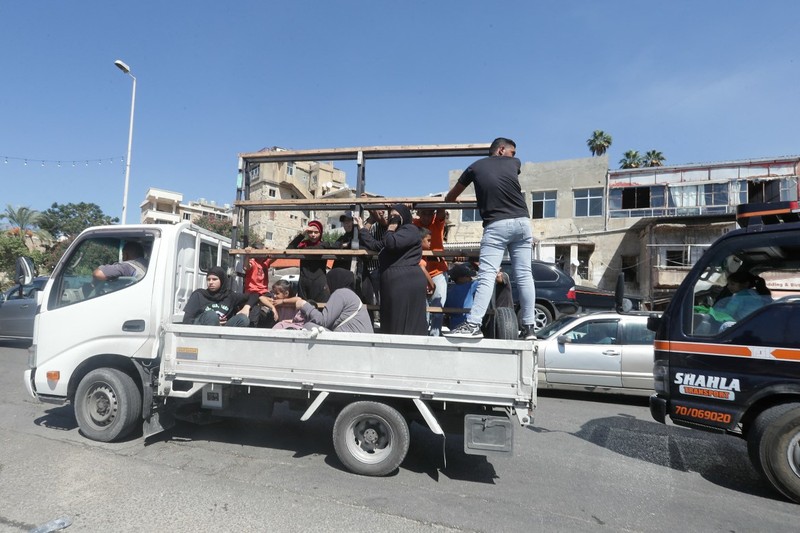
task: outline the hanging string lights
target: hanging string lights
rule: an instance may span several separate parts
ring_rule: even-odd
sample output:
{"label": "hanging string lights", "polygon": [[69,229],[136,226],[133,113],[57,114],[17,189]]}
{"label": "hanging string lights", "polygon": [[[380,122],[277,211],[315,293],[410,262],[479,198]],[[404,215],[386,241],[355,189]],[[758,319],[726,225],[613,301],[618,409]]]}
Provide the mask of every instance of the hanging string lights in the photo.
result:
{"label": "hanging string lights", "polygon": [[92,159],[64,159],[60,160],[44,159],[17,157],[0,155],[3,159],[4,165],[12,165],[16,162],[23,162],[23,166],[27,167],[29,162],[33,164],[39,163],[41,167],[46,167],[51,163],[61,169],[63,164],[71,163],[71,167],[76,167],[77,164],[82,163],[87,167],[91,164],[96,164],[100,166],[105,162],[113,164],[118,160],[122,165],[125,162],[124,157],[120,156]]}

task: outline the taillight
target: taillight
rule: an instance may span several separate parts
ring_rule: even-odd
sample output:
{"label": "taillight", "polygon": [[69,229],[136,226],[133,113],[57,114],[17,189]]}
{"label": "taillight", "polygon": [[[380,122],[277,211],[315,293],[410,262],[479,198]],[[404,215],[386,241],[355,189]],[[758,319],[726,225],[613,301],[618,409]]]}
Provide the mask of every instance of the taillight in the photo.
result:
{"label": "taillight", "polygon": [[568,290],[567,293],[567,299],[572,300],[576,300],[576,293],[574,285],[573,287]]}
{"label": "taillight", "polygon": [[668,382],[669,374],[669,363],[665,360],[655,360],[653,371],[654,383],[654,389],[657,394],[665,394],[669,392],[669,386]]}

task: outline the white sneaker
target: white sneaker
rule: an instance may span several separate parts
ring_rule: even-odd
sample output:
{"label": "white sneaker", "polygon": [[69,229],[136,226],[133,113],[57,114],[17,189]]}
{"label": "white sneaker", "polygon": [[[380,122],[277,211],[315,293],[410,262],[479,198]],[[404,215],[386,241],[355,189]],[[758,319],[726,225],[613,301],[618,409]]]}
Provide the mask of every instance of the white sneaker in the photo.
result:
{"label": "white sneaker", "polygon": [[479,324],[472,324],[466,321],[448,333],[444,333],[444,336],[452,337],[471,338],[484,338]]}

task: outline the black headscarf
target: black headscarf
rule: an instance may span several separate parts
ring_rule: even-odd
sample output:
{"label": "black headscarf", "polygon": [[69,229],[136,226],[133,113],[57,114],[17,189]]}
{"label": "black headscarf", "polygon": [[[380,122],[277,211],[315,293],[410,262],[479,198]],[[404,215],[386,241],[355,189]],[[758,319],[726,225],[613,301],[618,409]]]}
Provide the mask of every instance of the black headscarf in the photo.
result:
{"label": "black headscarf", "polygon": [[396,210],[399,215],[401,219],[399,225],[412,224],[412,216],[411,211],[406,205],[402,204],[395,204],[391,206],[391,209]]}
{"label": "black headscarf", "polygon": [[349,270],[341,268],[332,268],[326,275],[328,286],[331,294],[338,289],[345,288],[352,290],[354,290],[355,282],[353,273]]}
{"label": "black headscarf", "polygon": [[220,290],[215,292],[208,291],[208,288],[202,290],[203,296],[209,300],[217,302],[224,300],[228,295],[230,291],[228,284],[228,277],[225,269],[219,266],[214,266],[208,270],[207,275],[215,275],[221,282]]}

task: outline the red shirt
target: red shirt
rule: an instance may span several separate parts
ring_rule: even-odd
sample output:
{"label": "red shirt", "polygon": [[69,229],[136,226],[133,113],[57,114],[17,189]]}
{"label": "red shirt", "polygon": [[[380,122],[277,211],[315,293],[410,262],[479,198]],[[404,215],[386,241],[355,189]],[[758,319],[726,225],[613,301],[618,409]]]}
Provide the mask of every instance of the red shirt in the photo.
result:
{"label": "red shirt", "polygon": [[[425,227],[431,231],[431,250],[438,251],[443,250],[445,221],[442,217],[441,221],[438,217],[434,216],[433,220],[428,226],[424,226],[417,217],[412,223],[418,227]],[[427,262],[426,268],[431,277],[447,272],[448,266],[445,260],[431,257],[426,260]]]}
{"label": "red shirt", "polygon": [[248,268],[245,275],[245,293],[255,293],[261,295],[269,292],[268,277],[268,269],[272,260],[266,258],[260,259],[254,258],[250,258]]}

